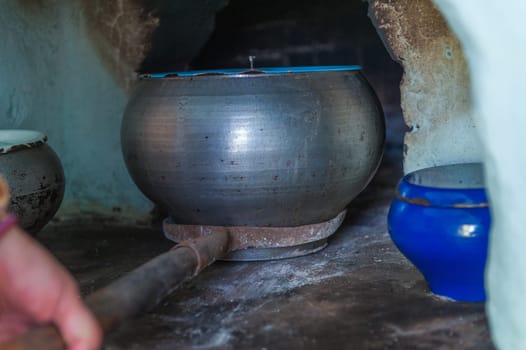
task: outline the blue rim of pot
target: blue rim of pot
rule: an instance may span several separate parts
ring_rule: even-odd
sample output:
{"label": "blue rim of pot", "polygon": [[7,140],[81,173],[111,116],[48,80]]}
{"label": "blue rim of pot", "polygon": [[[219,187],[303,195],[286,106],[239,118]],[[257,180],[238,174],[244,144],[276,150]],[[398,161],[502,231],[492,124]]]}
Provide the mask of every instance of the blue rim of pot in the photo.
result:
{"label": "blue rim of pot", "polygon": [[484,184],[483,168],[481,163],[462,163],[422,169],[412,172],[403,177],[398,186],[396,192],[396,199],[415,205],[431,207],[458,208],[484,208],[489,207],[489,204]]}
{"label": "blue rim of pot", "polygon": [[274,75],[283,74],[311,73],[345,71],[358,71],[362,70],[362,67],[358,65],[342,65],[338,66],[307,66],[285,67],[276,67],[254,68],[255,69],[247,68],[217,69],[187,71],[139,74],[140,79],[158,79],[178,77],[187,77],[210,76],[218,75],[223,76],[256,75],[261,74],[270,74]]}

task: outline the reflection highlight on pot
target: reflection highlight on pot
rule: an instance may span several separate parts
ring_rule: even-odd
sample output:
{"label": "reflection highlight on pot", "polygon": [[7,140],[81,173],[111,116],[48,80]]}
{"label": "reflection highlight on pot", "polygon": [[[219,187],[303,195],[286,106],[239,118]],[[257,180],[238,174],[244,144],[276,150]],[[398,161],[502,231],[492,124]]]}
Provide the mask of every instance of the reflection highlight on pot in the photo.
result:
{"label": "reflection highlight on pot", "polygon": [[465,225],[461,225],[459,229],[459,234],[463,237],[471,237],[475,236],[476,226],[477,225],[469,224],[463,224]]}
{"label": "reflection highlight on pot", "polygon": [[250,133],[248,129],[243,126],[239,127],[236,127],[232,132],[233,136],[230,140],[230,148],[240,152],[248,150],[249,139]]}

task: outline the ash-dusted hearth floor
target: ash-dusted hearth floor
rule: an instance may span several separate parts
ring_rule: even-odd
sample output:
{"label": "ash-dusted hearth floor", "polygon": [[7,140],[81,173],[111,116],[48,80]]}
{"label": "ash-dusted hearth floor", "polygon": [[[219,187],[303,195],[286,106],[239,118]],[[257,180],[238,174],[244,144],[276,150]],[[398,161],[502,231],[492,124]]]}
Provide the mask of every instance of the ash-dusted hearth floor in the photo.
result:
{"label": "ash-dusted hearth floor", "polygon": [[[400,172],[384,165],[371,186],[352,203],[349,214],[344,224],[332,238],[328,247],[319,253],[304,257],[279,261],[242,263],[216,262],[191,281],[184,284],[150,313],[129,322],[106,339],[106,349],[339,349],[492,349],[483,303],[458,303],[440,299],[430,294],[420,274],[397,250],[387,234],[386,215]],[[73,273],[79,282],[83,293],[88,293],[103,286],[152,257],[170,248],[170,244],[157,229],[119,226],[107,221],[77,226],[71,222],[53,222],[38,236]]]}

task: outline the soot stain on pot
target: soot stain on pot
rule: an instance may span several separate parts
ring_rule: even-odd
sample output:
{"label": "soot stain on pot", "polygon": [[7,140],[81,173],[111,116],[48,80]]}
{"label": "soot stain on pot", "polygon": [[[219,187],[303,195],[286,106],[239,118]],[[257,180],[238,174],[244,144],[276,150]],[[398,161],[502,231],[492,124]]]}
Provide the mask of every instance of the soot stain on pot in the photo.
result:
{"label": "soot stain on pot", "polygon": [[55,208],[61,198],[59,190],[51,189],[25,195],[20,195],[12,198],[11,203],[11,209],[20,218],[22,227],[29,232],[34,234],[40,230],[41,228],[55,212]]}
{"label": "soot stain on pot", "polygon": [[16,175],[22,180],[24,180],[28,175],[27,173],[23,172],[19,173]]}

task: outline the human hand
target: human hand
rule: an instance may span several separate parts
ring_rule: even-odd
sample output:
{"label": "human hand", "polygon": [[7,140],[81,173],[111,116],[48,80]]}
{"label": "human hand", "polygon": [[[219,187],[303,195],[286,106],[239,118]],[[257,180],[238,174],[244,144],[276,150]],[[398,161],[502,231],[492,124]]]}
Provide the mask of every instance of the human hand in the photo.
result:
{"label": "human hand", "polygon": [[30,327],[35,325],[52,323],[57,326],[69,350],[93,350],[99,348],[102,340],[102,334],[99,324],[84,305],[80,297],[76,283],[66,269],[39,244],[17,226],[13,226],[0,241],[0,343],[7,341],[23,333]]}

